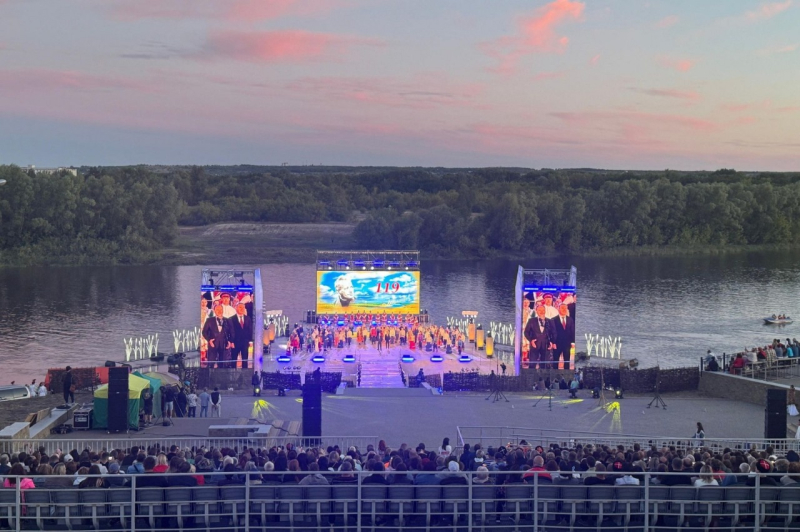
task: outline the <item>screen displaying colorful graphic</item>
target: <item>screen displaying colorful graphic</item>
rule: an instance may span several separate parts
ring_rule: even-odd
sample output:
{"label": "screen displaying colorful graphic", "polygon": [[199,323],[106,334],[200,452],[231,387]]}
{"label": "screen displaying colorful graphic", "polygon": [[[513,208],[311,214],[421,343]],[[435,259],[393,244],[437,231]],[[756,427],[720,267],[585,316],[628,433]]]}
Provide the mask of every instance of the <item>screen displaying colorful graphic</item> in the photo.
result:
{"label": "screen displaying colorful graphic", "polygon": [[317,297],[316,310],[318,314],[384,313],[389,314],[419,314],[420,273],[415,271],[317,271]]}
{"label": "screen displaying colorful graphic", "polygon": [[576,335],[575,323],[576,311],[576,295],[574,290],[567,291],[547,290],[526,287],[523,293],[522,307],[522,325],[523,335],[521,349],[523,365],[546,362],[552,362],[554,366],[562,360],[565,368],[569,367],[570,358],[573,353]]}

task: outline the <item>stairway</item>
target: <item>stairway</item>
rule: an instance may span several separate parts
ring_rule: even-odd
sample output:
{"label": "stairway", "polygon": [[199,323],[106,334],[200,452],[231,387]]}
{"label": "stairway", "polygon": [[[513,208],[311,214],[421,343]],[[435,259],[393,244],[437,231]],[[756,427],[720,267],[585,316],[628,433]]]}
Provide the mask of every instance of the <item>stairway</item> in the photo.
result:
{"label": "stairway", "polygon": [[361,369],[361,388],[404,388],[397,360],[393,358],[385,359],[374,359],[362,362]]}

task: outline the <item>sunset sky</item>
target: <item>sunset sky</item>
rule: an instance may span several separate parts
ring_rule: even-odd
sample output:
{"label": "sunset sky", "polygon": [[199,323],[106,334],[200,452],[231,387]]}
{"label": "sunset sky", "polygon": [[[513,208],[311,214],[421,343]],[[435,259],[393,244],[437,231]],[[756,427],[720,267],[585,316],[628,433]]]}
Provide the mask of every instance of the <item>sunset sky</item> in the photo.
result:
{"label": "sunset sky", "polygon": [[282,164],[573,167],[632,169],[800,170],[800,0],[591,0],[581,1],[465,0],[0,0],[0,164],[38,165],[197,164]]}

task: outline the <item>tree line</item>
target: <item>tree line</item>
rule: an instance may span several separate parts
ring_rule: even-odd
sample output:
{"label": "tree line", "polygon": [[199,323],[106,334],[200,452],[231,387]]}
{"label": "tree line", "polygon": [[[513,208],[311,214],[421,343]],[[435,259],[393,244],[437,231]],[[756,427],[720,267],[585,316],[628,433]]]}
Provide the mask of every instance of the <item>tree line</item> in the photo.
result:
{"label": "tree line", "polygon": [[200,225],[233,221],[301,223],[356,222],[353,238],[364,249],[421,249],[429,256],[490,256],[501,253],[591,252],[643,246],[689,247],[770,244],[794,245],[800,243],[800,173],[745,173],[727,169],[710,172],[620,172],[585,169],[570,170],[394,168],[303,169],[250,167],[226,172],[224,167],[158,167],[85,168],[77,175],[37,175],[12,166],[2,166],[0,178],[9,181],[0,191],[0,247],[8,262],[36,262],[49,257],[67,257],[69,262],[144,261],[173,242],[179,225]]}

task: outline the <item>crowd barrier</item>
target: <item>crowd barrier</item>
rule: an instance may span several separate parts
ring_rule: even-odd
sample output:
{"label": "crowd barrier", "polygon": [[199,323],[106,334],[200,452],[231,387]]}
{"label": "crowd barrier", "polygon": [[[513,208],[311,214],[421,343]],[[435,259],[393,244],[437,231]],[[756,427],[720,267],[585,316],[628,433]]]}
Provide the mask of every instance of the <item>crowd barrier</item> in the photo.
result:
{"label": "crowd barrier", "polygon": [[80,451],[88,448],[94,451],[121,449],[126,450],[134,446],[147,450],[157,445],[162,449],[169,449],[174,445],[181,449],[221,449],[226,448],[242,450],[243,447],[267,449],[277,446],[284,447],[289,444],[308,447],[312,445],[324,449],[330,446],[338,445],[346,451],[349,447],[354,446],[363,452],[369,445],[378,446],[379,438],[372,436],[333,436],[311,437],[293,436],[277,437],[253,433],[246,437],[164,437],[158,436],[141,438],[43,439],[8,440],[0,441],[0,453],[8,453],[31,452],[43,447],[48,456],[60,451],[68,452],[74,449]]}
{"label": "crowd barrier", "polygon": [[[559,531],[615,529],[643,531],[731,529],[748,530],[782,529],[797,526],[800,513],[800,487],[778,487],[763,485],[765,477],[753,476],[754,485],[712,486],[699,487],[655,485],[653,476],[643,473],[641,485],[582,485],[580,478],[568,483],[552,482],[534,475],[528,483],[484,484],[476,482],[472,473],[442,473],[463,478],[463,484],[431,485],[394,483],[387,485],[364,482],[369,473],[358,473],[362,481],[329,485],[307,485],[279,482],[277,473],[265,474],[263,483],[242,474],[240,484],[235,476],[216,486],[213,479],[224,478],[224,473],[204,474],[205,485],[153,487],[153,476],[165,478],[172,484],[177,477],[199,476],[195,474],[174,475],[144,474],[127,476],[131,485],[110,488],[78,487],[47,488],[47,482],[64,476],[33,477],[38,487],[22,490],[18,479],[16,487],[0,489],[0,525],[10,529],[55,529],[109,531],[169,530],[306,531],[364,531],[390,527],[404,530]],[[120,479],[119,474],[105,477]]]}
{"label": "crowd barrier", "polygon": [[671,446],[683,450],[700,446],[707,448],[713,452],[721,452],[726,448],[734,450],[748,450],[754,447],[760,451],[772,446],[776,454],[784,454],[790,450],[800,452],[800,440],[791,438],[777,439],[747,438],[705,438],[699,441],[689,437],[657,437],[642,435],[623,435],[619,434],[522,427],[492,426],[458,426],[457,431],[456,444],[461,448],[466,443],[473,445],[479,442],[484,448],[491,447],[504,446],[510,443],[517,444],[524,439],[532,448],[538,445],[547,448],[552,444],[557,444],[563,448],[571,448],[578,444],[606,445],[613,447],[621,445],[631,449],[636,443],[644,449],[654,446],[658,448]]}

